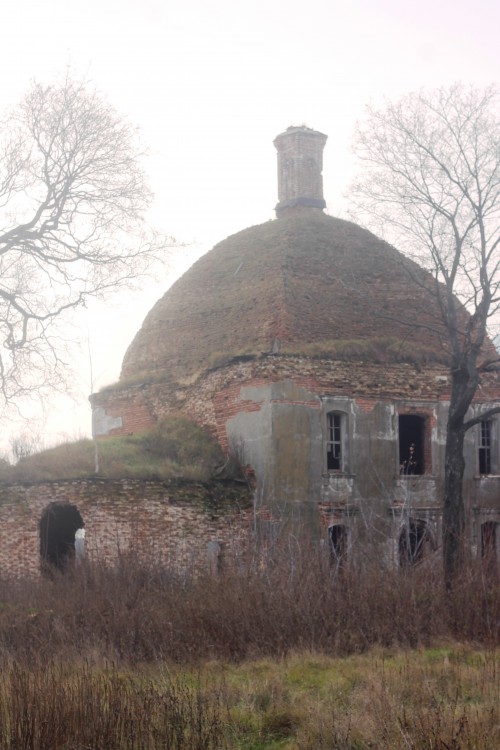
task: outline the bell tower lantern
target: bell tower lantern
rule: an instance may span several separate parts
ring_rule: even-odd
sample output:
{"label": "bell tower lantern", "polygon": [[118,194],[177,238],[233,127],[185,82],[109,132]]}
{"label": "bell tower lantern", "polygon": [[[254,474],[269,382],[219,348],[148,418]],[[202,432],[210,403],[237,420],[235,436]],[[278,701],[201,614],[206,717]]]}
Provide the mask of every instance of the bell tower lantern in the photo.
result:
{"label": "bell tower lantern", "polygon": [[322,170],[323,162],[323,150],[327,139],[326,135],[305,126],[292,126],[276,137],[274,143],[278,153],[278,203],[275,209],[278,218],[282,215],[297,207],[305,207],[322,210],[326,205],[323,196]]}

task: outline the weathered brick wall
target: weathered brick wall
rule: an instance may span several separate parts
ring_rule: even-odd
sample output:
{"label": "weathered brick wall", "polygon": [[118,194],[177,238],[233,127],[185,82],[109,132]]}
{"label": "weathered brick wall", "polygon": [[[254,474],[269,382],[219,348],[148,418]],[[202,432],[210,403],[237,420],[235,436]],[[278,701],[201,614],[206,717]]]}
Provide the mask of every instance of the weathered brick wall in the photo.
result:
{"label": "weathered brick wall", "polygon": [[145,398],[144,387],[140,386],[132,386],[113,393],[113,398],[106,402],[103,409],[99,400],[93,402],[93,434],[97,436],[107,435],[111,432],[122,435],[135,434],[146,429],[154,423],[155,419],[154,414],[149,407],[147,398]]}
{"label": "weathered brick wall", "polygon": [[[194,382],[184,386],[167,381],[133,386],[119,385],[92,396],[92,406],[103,410],[114,417],[122,416],[122,425],[111,430],[108,434],[121,435],[133,433],[152,425],[157,418],[173,414],[184,414],[207,428],[216,436],[223,447],[227,448],[226,422],[237,412],[259,410],[259,404],[241,398],[241,389],[251,386],[255,387],[288,380],[318,396],[346,396],[354,398],[360,408],[369,412],[379,402],[447,402],[450,394],[449,372],[445,366],[435,365],[422,367],[410,364],[336,361],[297,356],[269,355],[231,364],[204,374]],[[497,374],[486,374],[475,399],[485,404],[500,400],[500,380]]]}
{"label": "weathered brick wall", "polygon": [[447,369],[441,366],[418,368],[411,365],[337,361],[304,357],[272,355],[232,364],[207,373],[191,384],[183,386],[166,381],[135,386],[119,385],[92,396],[92,408],[102,408],[109,415],[122,417],[122,425],[111,430],[110,434],[119,435],[132,433],[161,417],[169,414],[182,413],[210,429],[224,443],[224,422],[238,410],[259,408],[252,403],[245,404],[240,398],[241,387],[262,385],[283,380],[292,380],[298,385],[317,395],[353,396],[364,408],[372,408],[380,400],[415,399],[433,401],[450,397]]}
{"label": "weathered brick wall", "polygon": [[207,564],[207,545],[213,541],[228,549],[235,548],[243,553],[251,541],[253,513],[250,494],[246,487],[230,482],[193,483],[180,481],[111,480],[93,478],[80,480],[0,486],[0,574],[11,576],[38,575],[40,570],[40,538],[39,523],[46,508],[52,503],[72,504],[77,507],[86,527],[85,550],[89,560],[111,564],[121,555],[131,552],[143,559],[169,562],[176,565]]}

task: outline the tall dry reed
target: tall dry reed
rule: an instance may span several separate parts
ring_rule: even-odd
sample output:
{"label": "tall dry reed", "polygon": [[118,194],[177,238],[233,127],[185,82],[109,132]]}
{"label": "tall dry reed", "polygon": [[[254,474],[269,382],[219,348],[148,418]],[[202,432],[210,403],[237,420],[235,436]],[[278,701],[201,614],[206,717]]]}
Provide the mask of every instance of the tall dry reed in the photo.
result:
{"label": "tall dry reed", "polygon": [[208,659],[240,660],[250,657],[283,655],[304,649],[338,655],[364,651],[374,645],[412,647],[450,638],[496,646],[500,636],[500,591],[498,574],[479,565],[471,566],[452,594],[445,592],[439,568],[421,566],[404,570],[362,563],[339,569],[332,567],[322,551],[302,545],[292,554],[281,554],[265,565],[226,561],[226,568],[220,575],[180,573],[166,566],[141,564],[129,557],[113,568],[83,565],[64,575],[56,575],[52,580],[0,581],[0,659],[51,659],[55,657],[102,658],[133,662],[163,659],[184,663]]}

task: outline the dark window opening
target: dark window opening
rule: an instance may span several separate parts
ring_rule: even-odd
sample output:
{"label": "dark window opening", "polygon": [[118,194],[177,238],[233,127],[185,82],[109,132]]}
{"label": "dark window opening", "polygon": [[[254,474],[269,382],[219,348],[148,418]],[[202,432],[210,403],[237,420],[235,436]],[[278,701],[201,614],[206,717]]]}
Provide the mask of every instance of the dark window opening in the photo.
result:
{"label": "dark window opening", "polygon": [[479,465],[479,474],[491,474],[491,440],[492,424],[490,420],[485,420],[479,423],[480,430],[479,437],[479,447],[478,451]]}
{"label": "dark window opening", "polygon": [[348,530],[346,526],[340,524],[329,527],[328,531],[329,535],[330,555],[331,562],[338,565],[344,561],[347,553],[348,545]]}
{"label": "dark window opening", "polygon": [[424,474],[424,450],[425,418],[415,415],[401,415],[399,418],[399,462],[401,475],[419,475]]}
{"label": "dark window opening", "polygon": [[327,453],[327,470],[332,471],[341,471],[343,468],[343,446],[342,423],[342,415],[338,413],[332,412],[327,415],[327,439],[326,443]]}
{"label": "dark window opening", "polygon": [[415,565],[422,561],[431,549],[430,538],[426,523],[422,520],[410,518],[408,522],[402,530],[399,537],[399,555],[400,565],[403,567],[410,565]]}
{"label": "dark window opening", "polygon": [[[47,574],[56,569],[62,572],[66,570],[75,559],[75,541],[77,533],[84,528],[84,522],[77,508],[72,505],[53,503],[47,507],[42,516],[40,523],[40,551],[42,571]],[[83,534],[79,533],[77,545],[79,553],[83,540]]]}
{"label": "dark window opening", "polygon": [[481,556],[488,560],[495,561],[497,558],[497,532],[498,524],[492,520],[481,524]]}

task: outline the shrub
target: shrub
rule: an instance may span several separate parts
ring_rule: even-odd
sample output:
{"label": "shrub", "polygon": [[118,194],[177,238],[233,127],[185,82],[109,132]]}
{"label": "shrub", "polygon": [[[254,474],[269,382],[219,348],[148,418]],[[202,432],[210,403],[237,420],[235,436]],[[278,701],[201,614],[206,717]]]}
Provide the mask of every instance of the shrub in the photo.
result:
{"label": "shrub", "polygon": [[64,575],[56,575],[52,581],[0,582],[0,652],[15,658],[22,654],[49,659],[63,652],[81,657],[99,653],[103,658],[145,661],[160,658],[173,662],[197,661],[214,658],[237,661],[251,657],[283,656],[304,649],[336,656],[365,651],[374,646],[422,647],[451,638],[495,647],[500,641],[500,588],[497,574],[484,577],[481,566],[473,567],[452,596],[446,594],[440,573],[424,567],[404,570],[372,565],[331,569],[327,553],[306,543],[295,555],[278,554],[265,562],[257,553],[254,560],[232,559],[228,551],[221,574],[195,572],[165,564],[145,565],[129,556],[113,568],[83,565]]}

